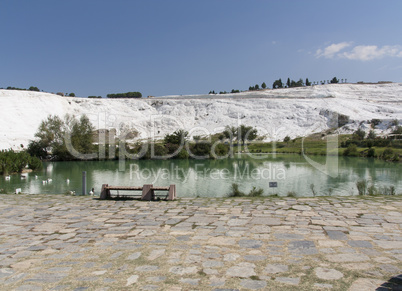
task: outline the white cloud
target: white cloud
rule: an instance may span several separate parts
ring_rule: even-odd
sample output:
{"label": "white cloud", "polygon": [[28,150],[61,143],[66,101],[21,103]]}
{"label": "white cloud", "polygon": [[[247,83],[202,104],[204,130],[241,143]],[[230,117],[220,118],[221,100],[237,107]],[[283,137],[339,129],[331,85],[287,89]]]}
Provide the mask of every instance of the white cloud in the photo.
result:
{"label": "white cloud", "polygon": [[402,46],[387,46],[379,47],[375,45],[359,45],[349,49],[351,50],[340,52],[352,44],[345,42],[341,43],[335,44],[328,46],[323,50],[321,49],[317,50],[316,55],[317,58],[321,57],[330,58],[338,57],[339,58],[344,58],[352,60],[369,61],[369,60],[380,59],[384,57],[402,57]]}
{"label": "white cloud", "polygon": [[318,49],[316,52],[316,55],[319,59],[319,57],[332,58],[338,53],[342,50],[351,45],[349,42],[341,42],[343,43],[333,44],[332,44],[328,46],[323,50],[322,49]]}
{"label": "white cloud", "polygon": [[402,57],[402,48],[399,46],[384,46],[380,48],[374,45],[371,46],[358,46],[354,47],[352,51],[343,53],[343,54],[339,55],[348,59],[366,61],[376,59],[380,59],[384,57]]}

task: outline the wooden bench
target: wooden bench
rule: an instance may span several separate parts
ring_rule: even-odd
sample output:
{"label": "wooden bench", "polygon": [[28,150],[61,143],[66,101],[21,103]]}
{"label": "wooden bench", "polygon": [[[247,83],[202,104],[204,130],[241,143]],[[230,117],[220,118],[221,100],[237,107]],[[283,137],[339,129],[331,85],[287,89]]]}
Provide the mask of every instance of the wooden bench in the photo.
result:
{"label": "wooden bench", "polygon": [[[176,200],[176,188],[174,184],[167,187],[156,187],[151,184],[146,184],[141,187],[119,186],[110,186],[107,184],[103,184],[101,189],[100,200],[103,200],[112,198],[111,190],[118,191],[117,198],[119,197],[137,196],[143,200],[151,201],[155,199],[160,196],[155,195],[155,191],[168,191],[168,193],[162,197],[167,200]],[[142,191],[141,195],[128,194],[120,195],[119,191]]]}

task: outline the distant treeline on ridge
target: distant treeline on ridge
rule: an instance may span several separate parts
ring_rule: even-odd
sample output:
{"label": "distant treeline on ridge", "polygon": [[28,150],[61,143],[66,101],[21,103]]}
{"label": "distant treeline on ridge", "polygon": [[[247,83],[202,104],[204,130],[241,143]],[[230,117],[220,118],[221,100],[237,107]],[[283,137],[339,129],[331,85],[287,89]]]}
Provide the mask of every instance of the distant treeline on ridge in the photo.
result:
{"label": "distant treeline on ridge", "polygon": [[142,96],[143,95],[139,92],[125,92],[127,93],[123,93],[107,94],[108,99],[109,98],[141,98]]}

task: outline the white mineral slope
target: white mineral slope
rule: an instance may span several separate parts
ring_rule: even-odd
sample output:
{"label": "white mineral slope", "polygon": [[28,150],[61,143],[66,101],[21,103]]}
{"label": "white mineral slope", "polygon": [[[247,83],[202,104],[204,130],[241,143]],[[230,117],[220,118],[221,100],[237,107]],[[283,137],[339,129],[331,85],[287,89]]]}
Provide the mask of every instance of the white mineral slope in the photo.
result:
{"label": "white mineral slope", "polygon": [[243,124],[258,128],[259,134],[265,136],[263,140],[281,140],[286,136],[294,138],[333,128],[333,117],[338,113],[349,117],[349,123],[340,129],[339,132],[350,132],[360,126],[369,131],[368,121],[379,118],[382,122],[376,131],[378,135],[389,133],[389,124],[396,119],[402,124],[402,84],[394,83],[391,84],[337,84],[298,88],[270,90],[264,90],[256,92],[244,92],[236,94],[210,95],[167,96],[137,99],[95,99],[63,97],[48,93],[10,90],[0,90],[0,149],[20,148],[21,143],[25,146],[33,139],[40,123],[49,115],[57,115],[61,117],[67,114],[79,117],[83,114],[87,115],[97,129],[117,129],[119,133],[129,130],[137,130],[140,139],[153,138],[162,138],[166,133],[170,133],[177,129],[183,129],[189,131],[191,135],[203,135],[222,131],[225,126]]}

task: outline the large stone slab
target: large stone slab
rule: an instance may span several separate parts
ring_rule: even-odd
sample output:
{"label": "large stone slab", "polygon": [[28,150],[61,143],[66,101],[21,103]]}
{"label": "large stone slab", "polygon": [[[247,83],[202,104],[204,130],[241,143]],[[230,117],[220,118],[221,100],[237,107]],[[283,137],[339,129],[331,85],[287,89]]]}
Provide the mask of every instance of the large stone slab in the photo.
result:
{"label": "large stone slab", "polygon": [[362,254],[349,253],[345,254],[336,254],[328,255],[326,256],[327,260],[331,261],[332,262],[342,263],[351,262],[362,262],[370,260],[370,258],[366,255]]}
{"label": "large stone slab", "polygon": [[250,222],[250,224],[260,225],[275,226],[281,225],[281,220],[276,218],[268,217],[254,217]]}
{"label": "large stone slab", "polygon": [[318,252],[313,241],[291,241],[289,244],[288,248],[290,252],[291,252],[302,255],[313,255],[318,253]]}
{"label": "large stone slab", "polygon": [[256,265],[249,263],[241,263],[228,269],[226,273],[227,276],[234,277],[246,278],[257,275],[256,274],[254,270],[255,266]]}

